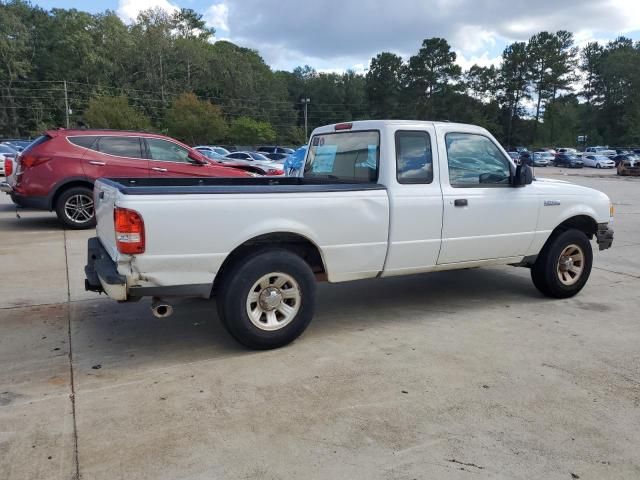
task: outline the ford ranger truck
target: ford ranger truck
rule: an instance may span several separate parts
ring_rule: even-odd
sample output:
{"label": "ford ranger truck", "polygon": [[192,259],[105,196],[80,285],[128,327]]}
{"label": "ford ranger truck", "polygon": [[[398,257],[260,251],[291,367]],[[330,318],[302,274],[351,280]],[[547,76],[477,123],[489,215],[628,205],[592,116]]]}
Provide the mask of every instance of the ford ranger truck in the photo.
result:
{"label": "ford ranger truck", "polygon": [[303,178],[138,178],[98,179],[94,192],[98,236],[89,240],[85,287],[122,302],[152,297],[152,311],[159,317],[171,314],[171,299],[178,297],[215,297],[219,317],[230,334],[247,347],[265,349],[283,346],[300,336],[314,315],[316,282],[327,281],[333,283],[493,265],[511,265],[529,268],[534,286],[547,297],[564,298],[578,294],[588,280],[593,263],[592,240],[603,250],[612,246],[613,232],[609,226],[613,212],[609,198],[599,191],[556,180],[534,179],[528,165],[517,165],[487,130],[477,126],[452,123],[374,120],[330,125],[315,129],[309,142]]}

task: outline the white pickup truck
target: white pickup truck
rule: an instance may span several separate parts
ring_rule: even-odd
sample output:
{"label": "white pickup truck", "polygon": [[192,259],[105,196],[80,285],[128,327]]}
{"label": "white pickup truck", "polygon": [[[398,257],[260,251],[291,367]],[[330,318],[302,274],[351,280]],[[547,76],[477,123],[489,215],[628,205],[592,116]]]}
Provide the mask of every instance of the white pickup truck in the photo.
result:
{"label": "white pickup truck", "polygon": [[183,296],[216,297],[219,317],[230,333],[245,346],[262,349],[283,346],[298,337],[308,325],[315,311],[315,281],[337,282],[493,265],[512,265],[530,268],[534,285],[546,296],[565,299],[580,292],[589,277],[593,258],[590,240],[594,239],[602,250],[610,247],[614,237],[609,225],[613,212],[609,198],[601,192],[562,181],[533,179],[529,166],[517,166],[490,133],[477,126],[449,123],[409,121],[359,121],[317,128],[310,139],[303,178],[261,178],[99,179],[94,190],[97,220],[97,238],[89,239],[86,289],[106,293],[117,301],[137,300],[144,296],[155,297],[151,306],[156,317],[171,314],[170,298]]}

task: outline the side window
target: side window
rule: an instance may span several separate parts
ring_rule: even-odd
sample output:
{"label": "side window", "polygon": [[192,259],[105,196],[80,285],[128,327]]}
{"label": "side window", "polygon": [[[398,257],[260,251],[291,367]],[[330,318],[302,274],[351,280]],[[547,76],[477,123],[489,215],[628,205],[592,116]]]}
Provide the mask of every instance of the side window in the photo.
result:
{"label": "side window", "polygon": [[98,137],[96,136],[77,136],[73,137],[68,137],[68,140],[73,144],[82,147],[91,149],[95,149],[94,145]]}
{"label": "side window", "polygon": [[397,131],[395,135],[397,171],[397,179],[400,184],[428,184],[432,182],[433,178],[433,168],[431,144],[429,133],[422,131]]}
{"label": "side window", "polygon": [[155,138],[145,138],[149,149],[150,159],[154,160],[165,161],[189,163],[188,150],[172,142]]}
{"label": "side window", "polygon": [[100,137],[97,144],[97,150],[103,153],[116,156],[132,158],[142,158],[142,155],[139,137],[128,137],[106,136],[104,137]]}
{"label": "side window", "polygon": [[481,135],[465,133],[450,133],[445,136],[449,171],[449,178],[451,186],[456,187],[493,186],[508,185],[510,178],[510,164],[495,144],[488,138]]}

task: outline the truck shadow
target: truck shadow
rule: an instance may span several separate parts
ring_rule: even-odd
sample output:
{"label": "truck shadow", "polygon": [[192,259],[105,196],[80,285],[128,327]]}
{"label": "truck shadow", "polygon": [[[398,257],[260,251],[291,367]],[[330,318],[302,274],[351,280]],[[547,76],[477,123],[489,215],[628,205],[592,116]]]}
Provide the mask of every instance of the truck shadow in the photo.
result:
{"label": "truck shadow", "polygon": [[[174,316],[164,319],[157,319],[150,314],[148,298],[137,303],[120,304],[103,298],[92,301],[75,302],[72,306],[72,326],[74,367],[78,370],[80,387],[84,377],[96,382],[109,371],[125,376],[151,368],[164,368],[210,360],[260,354],[246,349],[235,342],[221,325],[216,312],[215,301],[199,300],[176,300]],[[527,272],[501,268],[468,270],[436,273],[380,280],[371,280],[334,285],[324,284],[319,287],[316,316],[304,336],[289,347],[271,353],[277,355],[292,349],[305,349],[305,342],[322,343],[322,337],[339,335],[374,327],[379,324],[440,322],[444,316],[472,315],[476,309],[520,307],[545,300],[530,283]],[[445,320],[455,322],[456,317]]]}

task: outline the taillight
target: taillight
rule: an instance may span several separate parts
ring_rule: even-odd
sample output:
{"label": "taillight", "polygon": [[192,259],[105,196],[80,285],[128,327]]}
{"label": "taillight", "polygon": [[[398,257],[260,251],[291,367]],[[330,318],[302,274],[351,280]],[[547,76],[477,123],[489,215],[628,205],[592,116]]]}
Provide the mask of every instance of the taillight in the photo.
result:
{"label": "taillight", "polygon": [[117,248],[120,253],[127,254],[140,254],[145,252],[145,240],[144,223],[141,215],[136,211],[124,208],[116,207],[114,211],[114,223]]}
{"label": "taillight", "polygon": [[343,123],[339,124],[336,124],[334,128],[335,131],[351,130],[353,126],[353,124],[351,123]]}
{"label": "taillight", "polygon": [[23,168],[30,168],[41,164],[51,160],[51,157],[31,155],[27,154],[27,155],[22,154],[21,157],[21,164]]}
{"label": "taillight", "polygon": [[13,162],[11,159],[7,158],[5,158],[4,163],[5,176],[7,177],[13,174]]}
{"label": "taillight", "polygon": [[267,175],[273,176],[282,175],[284,174],[284,170],[280,169],[268,169],[267,171]]}

